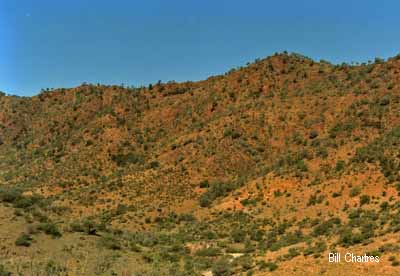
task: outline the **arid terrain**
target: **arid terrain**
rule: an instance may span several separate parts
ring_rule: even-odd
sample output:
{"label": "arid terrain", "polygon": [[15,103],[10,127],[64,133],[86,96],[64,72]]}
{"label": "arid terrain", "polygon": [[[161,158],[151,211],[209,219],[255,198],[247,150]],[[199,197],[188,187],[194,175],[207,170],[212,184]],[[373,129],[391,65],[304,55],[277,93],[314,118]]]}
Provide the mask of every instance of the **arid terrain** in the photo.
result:
{"label": "arid terrain", "polygon": [[[35,97],[19,97],[0,93],[0,275],[188,275],[255,275],[400,275],[400,55],[386,60],[378,59],[362,64],[332,64],[326,61],[315,61],[301,55],[282,52],[199,82],[161,82],[145,87],[107,86],[87,83],[73,89],[45,89]],[[350,253],[380,257],[379,263],[329,263],[328,256],[332,252]]]}

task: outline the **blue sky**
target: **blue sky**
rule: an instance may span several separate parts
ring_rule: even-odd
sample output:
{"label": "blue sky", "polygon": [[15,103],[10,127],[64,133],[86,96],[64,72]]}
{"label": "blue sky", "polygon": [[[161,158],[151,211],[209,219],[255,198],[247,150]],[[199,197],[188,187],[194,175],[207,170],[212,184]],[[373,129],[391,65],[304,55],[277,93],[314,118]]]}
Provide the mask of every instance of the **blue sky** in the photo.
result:
{"label": "blue sky", "polygon": [[173,80],[179,81],[204,79],[211,75],[223,73],[231,68],[243,65],[247,62],[286,50],[300,53],[318,60],[325,59],[335,63],[357,61],[367,61],[376,57],[386,58],[400,53],[400,1],[363,1],[347,0],[325,1],[317,0],[285,1],[187,0],[112,0],[0,0],[0,90],[11,94],[28,95],[37,94],[41,88],[72,87],[84,82],[109,84],[144,85],[155,82]]}

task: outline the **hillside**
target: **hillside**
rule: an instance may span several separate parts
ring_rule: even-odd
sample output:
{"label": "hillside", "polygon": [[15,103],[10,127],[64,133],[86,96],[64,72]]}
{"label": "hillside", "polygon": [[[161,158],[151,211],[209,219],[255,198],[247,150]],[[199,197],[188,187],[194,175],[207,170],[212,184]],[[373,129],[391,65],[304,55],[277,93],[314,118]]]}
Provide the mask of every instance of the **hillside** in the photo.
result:
{"label": "hillside", "polygon": [[[377,59],[372,63],[353,65],[334,65],[324,61],[317,62],[297,54],[280,53],[200,82],[161,83],[139,88],[83,84],[77,88],[46,90],[34,97],[0,96],[0,236],[2,249],[0,253],[0,275],[8,275],[7,271],[29,275],[199,275],[212,272],[220,275],[400,275],[400,197],[400,55],[385,61]],[[335,251],[380,256],[379,264],[328,263],[327,253]]]}

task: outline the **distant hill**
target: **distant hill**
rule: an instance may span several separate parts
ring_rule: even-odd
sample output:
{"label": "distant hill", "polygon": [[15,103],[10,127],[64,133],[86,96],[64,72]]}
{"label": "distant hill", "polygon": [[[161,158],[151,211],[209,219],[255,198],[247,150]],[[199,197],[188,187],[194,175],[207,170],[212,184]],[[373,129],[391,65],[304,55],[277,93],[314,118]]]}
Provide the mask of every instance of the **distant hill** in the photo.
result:
{"label": "distant hill", "polygon": [[[141,88],[84,84],[75,88],[44,91],[35,97],[19,97],[0,94],[0,199],[3,203],[0,208],[0,233],[10,233],[2,237],[2,270],[32,272],[34,268],[22,265],[34,262],[36,270],[53,271],[51,275],[107,275],[113,271],[119,275],[190,275],[210,271],[217,275],[266,275],[273,272],[277,275],[360,275],[366,271],[371,275],[396,275],[400,258],[398,240],[400,225],[400,56],[359,65],[334,65],[324,61],[317,62],[298,54],[280,53],[203,81],[179,83],[159,83]],[[381,256],[380,264],[328,264],[327,254],[334,250]],[[229,262],[229,256],[238,257]]]}

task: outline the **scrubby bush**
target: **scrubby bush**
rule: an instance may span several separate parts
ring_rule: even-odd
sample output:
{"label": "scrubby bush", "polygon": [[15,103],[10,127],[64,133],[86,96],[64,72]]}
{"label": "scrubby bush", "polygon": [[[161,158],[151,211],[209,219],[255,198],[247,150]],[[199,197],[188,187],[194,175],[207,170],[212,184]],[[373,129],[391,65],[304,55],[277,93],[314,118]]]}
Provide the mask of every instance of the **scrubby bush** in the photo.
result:
{"label": "scrubby bush", "polygon": [[42,197],[38,195],[34,195],[30,196],[22,196],[18,198],[18,199],[14,201],[13,206],[16,208],[21,208],[25,209],[30,207],[38,203],[42,200]]}
{"label": "scrubby bush", "polygon": [[269,250],[274,251],[276,251],[284,247],[296,244],[303,241],[304,239],[303,233],[299,230],[282,235],[278,241],[277,238],[277,234],[279,233],[283,234],[283,232],[279,232],[279,229],[278,232],[273,234],[271,233],[267,235],[267,242]]}
{"label": "scrubby bush", "polygon": [[293,248],[289,248],[288,252],[284,257],[289,260],[294,258],[295,257],[300,255],[300,252],[298,248],[291,247]]}
{"label": "scrubby bush", "polygon": [[35,205],[43,206],[45,202],[44,202],[43,198],[39,195],[33,194],[35,195],[23,195],[23,190],[17,187],[6,187],[4,188],[0,188],[0,201],[8,203],[11,203],[15,208],[19,208],[26,209],[31,207]]}
{"label": "scrubby bush", "polygon": [[56,224],[55,224],[51,222],[46,222],[48,223],[43,223],[39,225],[38,230],[40,230],[47,234],[53,236],[51,237],[58,238],[62,236],[62,235]]}
{"label": "scrubby bush", "polygon": [[240,137],[242,135],[239,132],[231,128],[226,128],[224,131],[224,137],[231,137],[232,139],[236,139]]}
{"label": "scrubby bush", "polygon": [[203,248],[196,251],[195,255],[203,257],[213,257],[221,255],[221,253],[222,253],[220,249],[216,247],[205,247],[207,248]]}
{"label": "scrubby bush", "polygon": [[308,201],[307,206],[311,206],[322,203],[325,198],[325,196],[324,195],[320,195],[314,194],[315,195],[311,195]]}
{"label": "scrubby bush", "polygon": [[87,218],[81,221],[75,221],[70,224],[70,230],[73,232],[83,232],[88,235],[94,235],[100,230],[104,230],[104,228],[100,226],[102,225],[97,224],[92,220]]}
{"label": "scrubby bush", "polygon": [[398,193],[399,192],[400,194],[400,182],[398,183],[396,183],[395,187]]}
{"label": "scrubby bush", "polygon": [[338,172],[342,171],[345,167],[345,162],[342,160],[338,160],[336,164],[335,170]]}
{"label": "scrubby bush", "polygon": [[112,156],[112,160],[119,166],[125,166],[131,164],[143,164],[144,162],[144,158],[142,155],[135,153],[131,152],[127,154],[117,154]]}
{"label": "scrubby bush", "polygon": [[231,267],[230,269],[230,264],[228,260],[224,258],[217,260],[213,265],[211,271],[212,269],[212,274],[215,276],[228,276],[232,274]]}
{"label": "scrubby bush", "polygon": [[17,246],[22,246],[29,247],[31,244],[32,239],[31,238],[28,234],[23,233],[16,239],[15,244]]}
{"label": "scrubby bush", "polygon": [[[374,236],[374,229],[377,228],[373,218],[369,218],[364,216],[360,216],[356,218],[351,218],[349,225],[345,226],[340,232],[339,238],[339,242],[342,246],[347,247],[357,244],[362,243]],[[357,231],[353,231],[353,228],[358,226],[361,228]]]}
{"label": "scrubby bush", "polygon": [[358,187],[353,187],[350,191],[349,195],[351,196],[349,197],[354,197],[360,194],[361,192],[361,187],[357,186]]}
{"label": "scrubby bush", "polygon": [[153,161],[151,162],[150,162],[149,166],[152,170],[153,169],[160,167],[160,165],[159,161]]}
{"label": "scrubby bush", "polygon": [[313,232],[312,232],[314,236],[327,236],[331,233],[334,228],[335,225],[339,225],[340,223],[340,219],[338,218],[333,218],[326,221],[322,222],[314,227]]}
{"label": "scrubby bush", "polygon": [[245,240],[246,236],[246,232],[245,230],[240,228],[235,228],[231,233],[232,240],[237,243],[242,242]]}
{"label": "scrubby bush", "polygon": [[7,270],[3,264],[0,264],[0,276],[11,276],[12,274],[11,272],[7,271]]}
{"label": "scrubby bush", "polygon": [[266,265],[262,265],[262,268],[264,268],[264,267],[268,269],[268,270],[272,272],[273,271],[275,271],[278,267],[278,265],[274,262],[268,262],[266,263],[264,264]]}
{"label": "scrubby bush", "polygon": [[45,268],[46,274],[47,275],[65,275],[67,268],[59,264],[52,260],[47,263]]}
{"label": "scrubby bush", "polygon": [[12,187],[10,188],[6,187],[8,188],[0,188],[0,200],[7,203],[13,203],[21,198],[22,198],[22,190],[18,188],[14,188]]}
{"label": "scrubby bush", "polygon": [[200,182],[199,185],[200,188],[209,188],[210,185],[208,180],[204,180]]}
{"label": "scrubby bush", "polygon": [[233,191],[236,187],[236,185],[231,183],[219,182],[214,182],[206,192],[201,195],[199,199],[199,203],[201,207],[207,207],[211,205],[213,201],[220,197],[226,196],[229,192]]}
{"label": "scrubby bush", "polygon": [[311,255],[314,254],[319,254],[325,251],[326,251],[327,247],[326,243],[323,241],[317,241],[314,246],[311,246],[304,249],[303,254],[305,256]]}
{"label": "scrubby bush", "polygon": [[367,204],[371,203],[370,202],[370,196],[368,195],[364,195],[360,196],[360,206]]}
{"label": "scrubby bush", "polygon": [[390,206],[388,202],[386,200],[384,203],[383,201],[380,205],[381,210],[384,211],[388,210]]}

